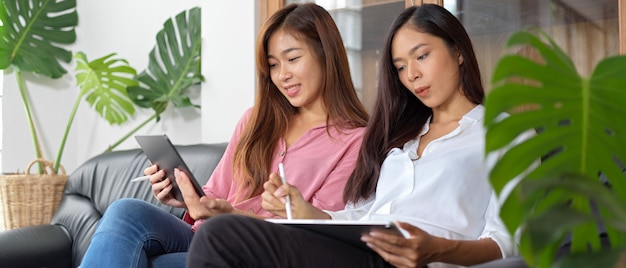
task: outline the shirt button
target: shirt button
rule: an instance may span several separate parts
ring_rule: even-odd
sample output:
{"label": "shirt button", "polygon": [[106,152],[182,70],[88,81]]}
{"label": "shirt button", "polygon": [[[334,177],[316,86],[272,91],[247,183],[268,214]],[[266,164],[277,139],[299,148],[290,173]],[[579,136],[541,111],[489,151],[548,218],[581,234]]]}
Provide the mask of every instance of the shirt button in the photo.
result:
{"label": "shirt button", "polygon": [[249,209],[248,212],[254,214],[254,210],[253,209]]}

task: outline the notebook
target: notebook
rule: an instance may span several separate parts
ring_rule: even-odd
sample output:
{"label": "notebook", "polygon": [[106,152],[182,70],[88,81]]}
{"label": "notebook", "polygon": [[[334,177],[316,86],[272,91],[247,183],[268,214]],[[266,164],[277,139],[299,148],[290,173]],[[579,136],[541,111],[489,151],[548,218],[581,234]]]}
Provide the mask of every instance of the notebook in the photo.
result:
{"label": "notebook", "polygon": [[308,230],[314,232],[339,240],[359,248],[370,251],[372,250],[361,240],[361,235],[375,229],[380,230],[401,236],[403,235],[399,228],[392,222],[388,221],[372,221],[350,220],[330,220],[308,219],[294,219],[290,220],[286,219],[266,219],[266,221]]}

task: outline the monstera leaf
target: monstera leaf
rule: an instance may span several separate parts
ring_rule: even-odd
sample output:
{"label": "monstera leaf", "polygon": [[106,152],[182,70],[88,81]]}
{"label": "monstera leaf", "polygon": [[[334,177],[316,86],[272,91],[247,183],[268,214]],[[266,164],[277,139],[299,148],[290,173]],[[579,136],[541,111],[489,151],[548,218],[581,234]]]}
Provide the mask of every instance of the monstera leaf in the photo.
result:
{"label": "monstera leaf", "polygon": [[[571,235],[573,255],[601,249],[598,229],[606,228],[613,248],[624,249],[626,232],[615,225],[613,207],[626,207],[626,176],[623,171],[626,160],[626,108],[626,56],[607,57],[598,64],[589,78],[580,77],[570,59],[545,33],[536,35],[526,31],[514,33],[509,39],[508,46],[528,46],[540,54],[541,60],[536,61],[520,55],[506,55],[499,61],[493,76],[494,88],[486,97],[486,153],[510,147],[494,167],[490,175],[490,180],[496,191],[501,194],[506,185],[520,175],[522,179],[508,196],[501,210],[501,217],[511,232],[522,227],[521,253],[531,265],[550,265],[554,259],[554,254],[566,235]],[[606,191],[585,192],[570,185],[580,183],[581,179]],[[522,133],[535,130],[538,134],[514,146],[513,141]],[[609,201],[610,206],[598,202],[598,195],[605,195],[607,191],[617,196]],[[510,112],[510,117],[502,119],[501,114]],[[540,230],[552,230],[551,236]],[[597,213],[593,208],[597,204]]]}
{"label": "monstera leaf", "polygon": [[[10,66],[14,66],[14,72],[23,102],[34,147],[36,159],[43,158],[43,154],[31,111],[25,82],[20,72],[34,72],[52,78],[59,78],[67,72],[59,62],[71,62],[72,53],[60,46],[74,43],[76,38],[75,30],[78,20],[75,0],[31,0],[27,1],[17,0],[0,0],[0,69],[5,69]],[[38,170],[40,174],[44,171],[39,163]]]}
{"label": "monstera leaf", "polygon": [[193,106],[189,98],[182,92],[192,85],[201,83],[203,79],[200,72],[201,33],[200,8],[196,7],[185,12],[184,11],[175,16],[175,23],[170,18],[164,23],[164,27],[156,36],[156,45],[150,53],[148,68],[139,75],[140,86],[128,87],[128,92],[132,100],[139,106],[153,109],[157,116],[165,110],[170,102],[176,107]]}
{"label": "monstera leaf", "polygon": [[135,112],[134,106],[127,93],[126,87],[137,86],[138,82],[133,78],[136,74],[136,70],[129,66],[127,61],[122,59],[112,59],[115,53],[110,54],[101,58],[88,62],[84,53],[80,52],[74,56],[77,61],[76,74],[77,83],[80,88],[79,99],[85,96],[87,101],[98,113],[102,117],[112,124],[120,125],[128,120]]}
{"label": "monstera leaf", "polygon": [[0,69],[5,69],[11,65],[25,72],[33,72],[57,79],[67,72],[62,66],[59,61],[67,63],[71,61],[72,53],[58,45],[74,44],[76,37],[74,28],[78,22],[78,17],[76,11],[76,0],[31,0],[27,1],[15,0],[0,0],[3,8],[0,8],[0,19],[1,23],[0,30]]}
{"label": "monstera leaf", "polygon": [[83,98],[97,111],[99,115],[105,119],[111,124],[121,124],[125,122],[135,113],[135,109],[126,92],[126,88],[130,86],[134,86],[139,83],[133,78],[136,74],[136,70],[129,66],[126,60],[120,59],[111,59],[115,54],[113,53],[89,62],[85,54],[79,51],[74,57],[76,60],[76,79],[77,85],[80,89],[71,112],[54,164],[54,169],[57,170],[64,151],[64,147],[74,118],[81,102]]}
{"label": "monstera leaf", "polygon": [[109,146],[104,152],[111,151],[155,118],[158,123],[161,113],[171,104],[178,108],[191,106],[199,108],[201,106],[192,104],[189,97],[184,94],[191,86],[202,82],[203,78],[200,72],[201,34],[201,10],[198,6],[175,15],[175,20],[169,19],[164,23],[164,28],[157,33],[156,39],[157,45],[150,51],[148,67],[138,75],[137,80],[141,83],[137,86],[131,86],[127,88],[128,95],[137,106],[151,109],[156,113],[127,134]]}

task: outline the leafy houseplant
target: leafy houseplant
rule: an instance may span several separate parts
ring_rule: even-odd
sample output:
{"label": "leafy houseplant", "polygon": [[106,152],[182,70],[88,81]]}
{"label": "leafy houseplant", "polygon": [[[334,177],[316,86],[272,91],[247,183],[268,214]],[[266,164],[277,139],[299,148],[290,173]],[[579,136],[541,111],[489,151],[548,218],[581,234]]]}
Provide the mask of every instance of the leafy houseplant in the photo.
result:
{"label": "leafy houseplant", "polygon": [[[189,11],[189,21],[185,11],[176,16],[176,29],[171,19],[166,21],[165,28],[157,34],[157,45],[150,54],[149,68],[137,77],[135,70],[122,59],[112,59],[113,53],[88,63],[85,53],[76,53],[75,58],[77,63],[76,74],[77,85],[80,89],[55,159],[54,168],[57,172],[68,134],[79,104],[84,99],[104,118],[111,124],[122,124],[135,114],[135,106],[149,108],[155,110],[155,115],[141,124],[107,150],[111,150],[129,136],[154,118],[159,119],[159,115],[167,106],[170,101],[177,107],[191,106],[190,100],[182,93],[188,87],[201,81],[199,57],[200,51],[200,8],[194,8]],[[37,159],[44,158],[28,100],[28,93],[21,72],[31,72],[51,78],[58,78],[67,73],[60,62],[70,63],[73,54],[59,45],[72,44],[76,38],[74,30],[78,22],[75,0],[48,1],[44,0],[23,1],[15,0],[0,0],[0,70],[12,67],[16,77],[26,112]],[[128,93],[133,88],[132,98]],[[43,173],[40,166],[39,173]]]}
{"label": "leafy houseplant", "polygon": [[[52,78],[59,78],[67,72],[59,62],[69,63],[72,57],[71,52],[57,45],[66,45],[74,43],[76,37],[74,29],[78,22],[75,0],[63,1],[56,3],[51,3],[47,1],[34,1],[30,3],[26,1],[12,1],[2,0],[0,12],[0,69],[5,69],[12,66],[15,74],[27,117],[35,149],[36,160],[42,158],[41,145],[34,124],[25,83],[21,72],[34,72]],[[42,173],[41,166],[39,166],[39,173]],[[53,11],[62,11],[57,14]]]}
{"label": "leafy houseplant", "polygon": [[[494,167],[490,175],[490,180],[497,193],[503,195],[507,185],[514,185],[501,208],[501,217],[511,233],[521,229],[520,252],[530,266],[547,267],[624,267],[626,263],[626,177],[625,173],[626,155],[626,75],[626,56],[614,56],[603,59],[588,78],[580,76],[571,60],[550,37],[540,32],[536,34],[524,30],[511,35],[507,46],[528,46],[538,53],[542,59],[538,61],[519,55],[505,55],[498,63],[493,75],[494,88],[487,96],[485,104],[486,146],[487,153],[511,146]],[[509,144],[521,133],[533,130],[537,132],[535,136],[514,146]],[[565,241],[571,242],[570,252],[557,260],[556,253]],[[598,233],[606,233],[608,243],[603,244]],[[503,120],[498,116],[506,111],[512,114]],[[516,184],[518,175],[522,179]]]}
{"label": "leafy houseplant", "polygon": [[164,24],[164,28],[156,34],[156,46],[150,51],[148,68],[137,76],[140,85],[128,87],[128,93],[133,102],[137,105],[144,108],[150,108],[156,113],[112,145],[106,150],[110,151],[146,124],[154,119],[158,122],[161,114],[170,103],[177,108],[193,106],[197,108],[201,106],[192,104],[188,96],[184,94],[191,86],[202,82],[203,78],[201,74],[201,11],[199,7],[195,7],[186,12],[184,11],[176,15],[176,24],[169,18]]}

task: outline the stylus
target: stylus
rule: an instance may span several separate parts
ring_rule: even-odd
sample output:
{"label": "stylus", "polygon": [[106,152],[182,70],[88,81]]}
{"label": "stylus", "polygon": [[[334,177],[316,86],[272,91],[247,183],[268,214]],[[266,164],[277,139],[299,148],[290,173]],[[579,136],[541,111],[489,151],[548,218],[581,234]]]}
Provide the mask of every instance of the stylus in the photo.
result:
{"label": "stylus", "polygon": [[151,177],[149,176],[143,176],[139,177],[136,178],[132,179],[131,178],[131,182],[138,182],[142,181],[147,180]]}
{"label": "stylus", "polygon": [[[288,194],[286,197],[286,209],[287,219],[291,220],[292,218],[292,213],[291,208],[290,197]],[[279,163],[279,171],[281,179],[283,184],[287,184],[283,163]]]}

